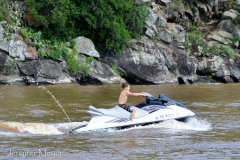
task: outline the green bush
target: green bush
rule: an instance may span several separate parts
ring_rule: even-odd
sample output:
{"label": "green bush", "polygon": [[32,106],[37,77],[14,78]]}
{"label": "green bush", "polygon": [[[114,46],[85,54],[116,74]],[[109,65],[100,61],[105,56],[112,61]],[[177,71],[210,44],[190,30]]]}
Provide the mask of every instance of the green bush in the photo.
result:
{"label": "green bush", "polygon": [[173,9],[178,10],[184,9],[183,0],[172,0],[170,4],[169,2],[169,7]]}
{"label": "green bush", "polygon": [[144,23],[146,18],[148,14],[146,7],[141,3],[136,3],[131,0],[80,0],[58,0],[54,1],[44,0],[39,1],[35,0],[24,0],[30,7],[30,12],[34,19],[42,24],[42,29],[43,37],[50,39],[54,37],[61,40],[65,41],[73,38],[79,36],[84,36],[92,40],[96,46],[98,50],[104,51],[107,50],[112,50],[116,53],[120,53],[122,48],[127,45],[128,42],[131,37],[138,37],[143,33],[144,29]]}
{"label": "green bush", "polygon": [[199,45],[200,47],[200,48],[204,48],[204,44],[202,42],[203,38],[203,34],[201,32],[196,26],[192,26],[191,28],[187,29],[187,34],[184,45],[188,53],[200,52],[199,51]]}
{"label": "green bush", "polygon": [[68,65],[68,68],[70,72],[77,75],[81,77],[85,77],[88,73],[90,70],[90,64],[93,60],[93,58],[91,57],[87,57],[83,55],[81,55],[85,61],[86,62],[83,62],[75,58],[77,53],[76,48],[75,46],[74,46],[71,52],[65,55],[66,56],[66,60]]}
{"label": "green bush", "polygon": [[223,55],[232,56],[234,54],[234,50],[232,49],[233,48],[227,45],[221,45],[219,49],[220,49],[220,54]]}
{"label": "green bush", "polygon": [[7,2],[7,0],[0,0],[0,21],[5,20],[6,15],[7,11],[7,6],[6,8]]}
{"label": "green bush", "polygon": [[41,34],[41,32],[34,32],[32,29],[28,28],[21,28],[21,33],[27,43],[31,43],[32,46],[36,47],[37,51],[38,49],[38,54],[39,58],[48,58],[52,59],[57,60],[62,56],[65,58],[68,65],[68,68],[70,72],[78,75],[83,77],[86,76],[90,69],[90,60],[92,60],[92,57],[84,57],[88,60],[84,63],[76,59],[75,56],[77,52],[76,49],[76,42],[73,40],[70,45],[71,45],[72,51],[70,52],[68,47],[64,42],[56,40],[56,39],[51,41],[42,39]]}
{"label": "green bush", "polygon": [[121,76],[121,72],[117,69],[118,63],[117,61],[114,61],[111,67],[114,72],[119,76]]}
{"label": "green bush", "polygon": [[199,29],[195,26],[192,26],[190,30],[189,29],[189,33],[187,37],[189,40],[190,41],[196,44],[197,44],[203,40],[203,35]]}
{"label": "green bush", "polygon": [[[238,14],[235,20],[235,24],[238,25],[240,24],[240,15]],[[240,6],[237,6],[236,9],[239,13],[240,11]]]}

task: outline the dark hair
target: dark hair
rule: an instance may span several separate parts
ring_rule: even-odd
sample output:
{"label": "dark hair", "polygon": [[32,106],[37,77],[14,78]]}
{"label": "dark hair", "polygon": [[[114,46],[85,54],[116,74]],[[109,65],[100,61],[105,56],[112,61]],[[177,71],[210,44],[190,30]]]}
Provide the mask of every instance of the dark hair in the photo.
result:
{"label": "dark hair", "polygon": [[126,82],[124,82],[123,84],[122,82],[122,87],[123,89],[129,86],[130,85]]}

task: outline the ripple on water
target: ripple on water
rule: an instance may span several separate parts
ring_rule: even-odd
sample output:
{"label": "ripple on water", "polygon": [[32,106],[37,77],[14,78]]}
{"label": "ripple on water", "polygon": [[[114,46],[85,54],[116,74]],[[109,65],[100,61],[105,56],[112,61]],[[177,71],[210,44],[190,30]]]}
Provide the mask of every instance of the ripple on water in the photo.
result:
{"label": "ripple on water", "polygon": [[48,111],[36,109],[33,110],[29,111],[30,115],[36,117],[42,117],[50,111]]}
{"label": "ripple on water", "polygon": [[225,106],[234,107],[239,107],[240,106],[240,102],[232,102],[234,103],[230,103]]}

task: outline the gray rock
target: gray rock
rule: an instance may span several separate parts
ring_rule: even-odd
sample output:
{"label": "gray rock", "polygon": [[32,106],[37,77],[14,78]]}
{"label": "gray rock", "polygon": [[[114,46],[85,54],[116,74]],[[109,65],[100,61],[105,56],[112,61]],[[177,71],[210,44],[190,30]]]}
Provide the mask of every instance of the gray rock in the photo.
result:
{"label": "gray rock", "polygon": [[161,40],[165,42],[171,43],[173,41],[173,37],[171,32],[167,30],[163,30],[161,31],[160,31],[158,36],[160,40]]}
{"label": "gray rock", "polygon": [[42,77],[50,79],[57,79],[61,76],[62,70],[62,69],[59,63],[56,62],[52,60],[48,59],[46,59],[38,61],[36,65],[37,71],[37,75],[38,77]]}
{"label": "gray rock", "polygon": [[[87,76],[83,78],[77,78],[80,80],[78,80],[80,84],[118,84],[126,81],[118,75],[113,71],[111,67],[101,62],[96,61],[92,61],[90,64],[90,70]],[[81,61],[86,64],[86,58],[79,54],[75,57],[80,61]]]}
{"label": "gray rock", "polygon": [[12,85],[13,84],[24,84],[25,83],[22,78],[18,75],[17,74],[15,75],[8,75],[8,76],[0,74],[0,84]]}
{"label": "gray rock", "polygon": [[217,0],[207,0],[207,2],[211,7],[212,5],[212,7],[217,5],[219,1]]}
{"label": "gray rock", "polygon": [[224,21],[221,21],[218,25],[219,28],[224,31],[231,33],[234,31],[235,27],[234,23],[232,21],[226,20],[222,20]]}
{"label": "gray rock", "polygon": [[239,40],[240,38],[240,26],[235,26],[234,30],[233,31],[233,35],[237,36]]}
{"label": "gray rock", "polygon": [[95,47],[93,43],[90,39],[83,37],[77,37],[76,40],[76,45],[77,51],[78,53],[82,53],[86,55],[99,58],[100,57],[99,53],[95,50]]}
{"label": "gray rock", "polygon": [[230,11],[225,11],[222,15],[221,20],[235,20],[236,19],[238,14],[240,14],[235,10],[228,10]]}
{"label": "gray rock", "polygon": [[21,41],[18,41],[10,40],[9,47],[9,55],[15,58],[15,60],[20,61],[24,61],[25,59],[25,55],[23,54],[27,48],[27,44]]}

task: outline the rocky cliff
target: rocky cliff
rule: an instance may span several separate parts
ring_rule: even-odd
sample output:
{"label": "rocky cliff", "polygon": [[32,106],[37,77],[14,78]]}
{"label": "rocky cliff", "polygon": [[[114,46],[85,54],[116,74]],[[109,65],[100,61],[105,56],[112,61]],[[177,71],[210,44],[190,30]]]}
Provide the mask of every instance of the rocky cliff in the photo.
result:
{"label": "rocky cliff", "polygon": [[[3,22],[0,23],[0,72],[0,82],[4,84],[26,83],[27,84],[67,84],[71,83],[90,84],[115,84],[127,81],[133,84],[191,84],[199,82],[216,82],[231,83],[240,81],[240,61],[238,47],[239,49],[240,27],[235,22],[239,14],[236,8],[240,5],[240,1],[214,0],[199,1],[195,0],[184,1],[180,0],[138,0],[137,3],[149,3],[149,15],[146,21],[146,30],[144,35],[139,39],[132,39],[128,48],[125,48],[121,54],[117,56],[113,53],[103,53],[99,54],[95,49],[94,44],[87,37],[76,37],[78,55],[74,58],[84,62],[84,58],[79,53],[95,57],[96,60],[91,62],[90,67],[90,71],[86,77],[79,77],[70,73],[64,59],[55,60],[47,59],[39,59],[36,49],[31,46],[19,35],[12,35],[10,40],[5,36],[5,32],[2,26]],[[189,31],[194,25],[200,30],[203,35],[202,43],[196,43],[186,42]],[[233,52],[228,54],[228,50],[223,47],[227,45],[232,47]],[[220,8],[231,4],[232,7],[224,10]],[[204,50],[202,45],[211,46]],[[120,75],[115,73],[116,69]],[[191,50],[187,47],[191,45]]]}

